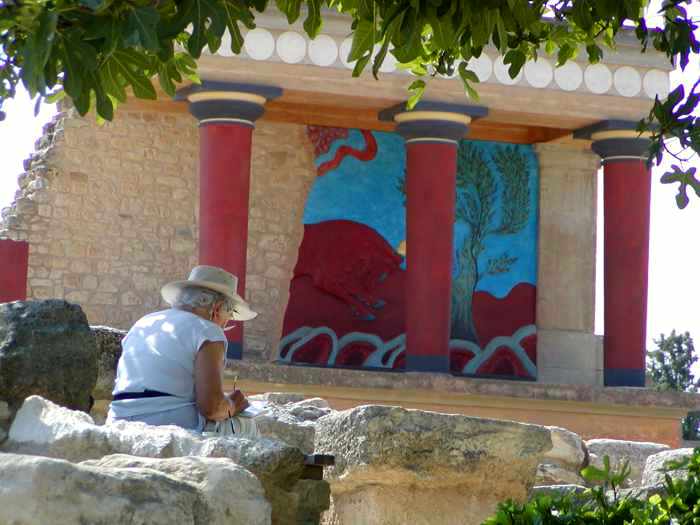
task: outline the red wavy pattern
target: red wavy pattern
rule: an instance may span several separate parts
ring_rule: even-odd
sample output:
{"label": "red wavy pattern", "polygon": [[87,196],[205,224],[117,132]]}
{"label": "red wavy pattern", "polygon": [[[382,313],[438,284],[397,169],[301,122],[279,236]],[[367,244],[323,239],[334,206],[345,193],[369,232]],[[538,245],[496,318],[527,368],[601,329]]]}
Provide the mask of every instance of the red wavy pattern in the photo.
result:
{"label": "red wavy pattern", "polygon": [[322,176],[329,171],[336,168],[346,156],[351,156],[362,161],[368,161],[375,158],[377,151],[377,143],[371,131],[367,130],[360,130],[365,140],[365,148],[362,150],[358,150],[347,145],[340,146],[336,152],[334,158],[321,164],[317,169],[318,176]]}

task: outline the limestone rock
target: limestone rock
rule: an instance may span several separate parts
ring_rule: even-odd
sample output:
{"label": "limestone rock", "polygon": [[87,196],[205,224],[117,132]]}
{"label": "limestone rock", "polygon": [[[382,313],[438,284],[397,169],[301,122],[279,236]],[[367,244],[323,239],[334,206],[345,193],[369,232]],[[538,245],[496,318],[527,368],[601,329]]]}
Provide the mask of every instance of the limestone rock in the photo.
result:
{"label": "limestone rock", "polygon": [[285,407],[291,415],[302,421],[315,421],[321,417],[330,414],[332,410],[326,401],[320,398],[313,398],[285,405]]}
{"label": "limestone rock", "polygon": [[[264,438],[253,440],[234,438],[207,437],[175,426],[150,426],[143,423],[120,421],[104,426],[94,425],[87,414],[65,409],[37,396],[27,399],[18,412],[10,429],[9,439],[3,444],[3,451],[25,454],[32,454],[64,459],[75,462],[93,459],[97,460],[107,455],[118,454],[154,458],[166,458],[187,456],[229,458],[258,477],[272,506],[272,521],[277,524],[298,523],[298,515],[309,515],[308,503],[301,500],[296,487],[304,471],[304,457],[301,451],[284,443]],[[319,513],[329,505],[327,500],[324,507],[315,511]],[[326,481],[316,481],[321,486]]]}
{"label": "limestone rock", "polygon": [[13,413],[10,409],[8,403],[4,401],[0,401],[0,444],[6,439],[9,428],[12,421]]}
{"label": "limestone rock", "polygon": [[271,404],[280,405],[302,401],[305,399],[303,394],[283,392],[269,392],[267,393],[251,396],[250,397],[251,400],[265,401]]}
{"label": "limestone rock", "polygon": [[[641,481],[641,485],[645,487],[663,485],[665,481],[664,470],[667,463],[673,461],[678,461],[693,455],[693,448],[683,448],[681,449],[667,450],[649,456],[646,460]],[[681,469],[679,470],[671,470],[665,471],[674,479],[679,479],[687,477],[687,469]]]}
{"label": "limestone rock", "polygon": [[318,420],[316,424],[316,453],[335,453],[336,465],[326,470],[332,493],[332,512],[329,521],[335,524],[361,523],[366,524],[477,524],[493,513],[498,502],[509,498],[524,501],[534,481],[536,468],[543,456],[553,446],[547,428],[532,425],[384,406],[362,406],[331,414]]}
{"label": "limestone rock", "polygon": [[[299,448],[304,454],[311,454],[314,450],[314,440],[315,430],[313,422],[308,422],[296,416],[288,409],[289,405],[283,406],[279,406],[271,404],[264,412],[255,418],[256,425],[261,435],[267,437],[279,440],[290,445]],[[311,410],[319,410],[312,407]]]}
{"label": "limestone rock", "polygon": [[0,304],[0,391],[5,402],[14,410],[30,395],[40,395],[68,408],[87,411],[90,406],[90,395],[94,388],[97,377],[97,361],[95,341],[90,331],[85,315],[79,306],[60,300],[41,301],[18,301]]}
{"label": "limestone rock", "polygon": [[553,445],[552,449],[546,453],[544,462],[570,468],[572,470],[577,473],[586,466],[588,453],[586,446],[579,435],[566,429],[558,427],[551,426],[547,427],[550,431]]}
{"label": "limestone rock", "polygon": [[586,445],[589,452],[589,458],[590,464],[599,468],[603,468],[603,458],[607,455],[610,459],[611,468],[615,469],[618,468],[628,459],[631,471],[626,487],[639,486],[645,466],[648,457],[663,451],[671,449],[667,445],[648,442],[641,442],[606,439],[594,439],[586,441]]}
{"label": "limestone rock", "polygon": [[[68,525],[90,523],[170,525],[174,523],[198,525],[250,524],[263,525],[270,523],[270,507],[264,498],[262,488],[253,475],[227,459],[183,458],[164,460],[153,460],[149,463],[129,462],[127,458],[110,463],[110,458],[106,458],[104,464],[92,465],[76,465],[60,459],[0,453],[0,522],[18,525],[32,525],[38,523],[59,523]],[[129,468],[113,468],[120,463]]]}
{"label": "limestone rock", "polygon": [[97,352],[97,361],[98,369],[97,382],[92,394],[95,399],[100,399],[111,400],[115,381],[117,364],[122,352],[121,342],[126,334],[126,331],[116,329],[104,326],[91,326],[90,328],[95,337]]}
{"label": "limestone rock", "polygon": [[574,471],[564,468],[560,466],[547,463],[543,463],[538,466],[535,481],[535,485],[540,486],[550,485],[554,486],[565,485],[582,485],[586,482]]}

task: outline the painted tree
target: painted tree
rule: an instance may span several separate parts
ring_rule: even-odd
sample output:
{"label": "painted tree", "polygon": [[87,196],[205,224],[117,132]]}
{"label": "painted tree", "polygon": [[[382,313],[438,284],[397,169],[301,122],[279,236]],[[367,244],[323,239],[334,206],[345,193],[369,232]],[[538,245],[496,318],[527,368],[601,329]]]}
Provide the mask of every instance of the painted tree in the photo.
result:
{"label": "painted tree", "polygon": [[[314,39],[321,29],[324,7],[350,16],[353,40],[348,59],[356,64],[352,74],[357,77],[370,64],[375,78],[389,51],[400,64],[419,77],[411,85],[411,105],[419,99],[431,77],[458,72],[467,93],[474,98],[478,77],[469,67],[469,60],[480,55],[487,44],[495,46],[508,64],[510,77],[515,78],[526,62],[544,54],[555,55],[559,67],[583,52],[591,64],[600,61],[607,49],[614,49],[616,38],[624,26],[632,27],[642,51],[652,47],[685,70],[692,54],[700,54],[700,43],[697,37],[698,24],[686,10],[694,0],[665,0],[660,10],[664,26],[650,29],[644,11],[650,0],[321,0],[274,0],[291,25],[305,12],[304,29]],[[156,78],[165,94],[174,95],[178,83],[188,78],[196,80],[196,62],[205,47],[216,53],[227,30],[230,35],[232,53],[240,53],[244,40],[240,27],[255,28],[255,15],[270,8],[269,0],[0,0],[0,120],[4,101],[14,96],[20,82],[39,100],[67,95],[83,116],[93,107],[99,116],[110,121],[118,104],[126,101],[129,88],[138,98],[155,99],[158,95],[151,81]],[[664,100],[656,99],[647,118],[639,123],[639,130],[653,130],[651,154],[658,161],[668,152],[667,140],[677,139],[681,147],[700,153],[700,116],[693,113],[700,102],[700,79],[690,90],[676,89]],[[678,205],[687,206],[687,189],[692,188],[700,197],[700,182],[685,168],[670,173],[662,182],[680,185]]]}
{"label": "painted tree", "polygon": [[479,342],[472,312],[473,295],[482,276],[508,273],[518,257],[511,257],[507,251],[495,257],[488,259],[485,265],[480,263],[480,258],[486,247],[487,238],[491,236],[514,234],[520,232],[526,224],[531,211],[528,161],[526,155],[516,146],[498,147],[492,157],[500,178],[488,163],[485,151],[474,143],[462,141],[458,148],[457,179],[456,221],[467,225],[467,232],[455,254],[455,275],[452,288],[452,315],[451,338]]}

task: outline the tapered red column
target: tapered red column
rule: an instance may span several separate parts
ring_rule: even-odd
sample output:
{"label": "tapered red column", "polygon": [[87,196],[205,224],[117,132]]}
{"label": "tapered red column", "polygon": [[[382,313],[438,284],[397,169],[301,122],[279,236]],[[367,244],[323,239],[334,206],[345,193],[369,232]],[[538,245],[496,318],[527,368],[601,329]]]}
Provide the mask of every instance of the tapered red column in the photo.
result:
{"label": "tapered red column", "polygon": [[590,128],[588,134],[592,141],[592,149],[601,156],[603,167],[604,203],[604,318],[605,325],[604,346],[604,378],[606,386],[645,386],[645,378],[650,206],[650,169],[647,163],[649,142],[648,136],[641,136],[634,129],[634,122],[607,121]]}
{"label": "tapered red column", "polygon": [[[190,112],[199,120],[200,138],[199,263],[220,267],[238,276],[239,295],[245,295],[252,136],[255,121],[263,114],[265,101],[280,95],[280,89],[261,86],[224,84],[211,82],[205,83],[186,94],[190,104]],[[243,349],[243,326],[239,322],[235,328],[227,333],[228,341],[227,358],[241,359]]]}
{"label": "tapered red column", "polygon": [[407,231],[406,262],[406,370],[414,371],[450,372],[449,345],[451,318],[451,294],[452,278],[457,146],[459,139],[465,136],[472,117],[486,114],[485,108],[468,107],[441,103],[422,102],[412,111],[407,111],[402,107],[389,109],[397,126],[397,130],[406,140],[406,225]]}

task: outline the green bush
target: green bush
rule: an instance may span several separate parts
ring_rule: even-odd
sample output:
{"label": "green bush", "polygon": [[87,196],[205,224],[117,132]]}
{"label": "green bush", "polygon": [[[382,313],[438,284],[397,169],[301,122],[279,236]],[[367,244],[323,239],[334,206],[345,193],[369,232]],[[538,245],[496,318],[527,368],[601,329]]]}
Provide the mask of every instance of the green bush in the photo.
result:
{"label": "green bush", "polygon": [[541,496],[522,504],[510,500],[500,504],[495,515],[485,521],[483,525],[552,525],[575,524],[628,525],[700,525],[700,448],[696,448],[691,457],[677,462],[669,462],[666,466],[667,471],[688,468],[687,479],[673,479],[666,473],[663,495],[654,495],[648,498],[636,497],[634,491],[620,489],[630,470],[626,463],[618,472],[611,471],[608,457],[604,458],[604,470],[589,466],[580,473],[588,481],[602,482],[602,484],[578,494],[571,493],[558,496]]}

